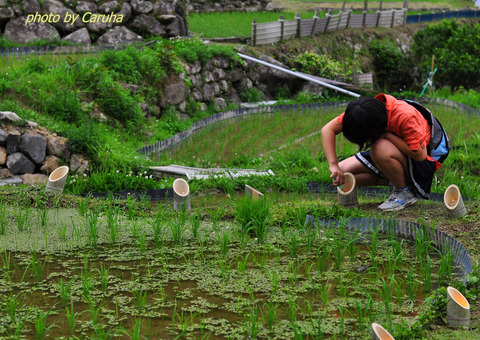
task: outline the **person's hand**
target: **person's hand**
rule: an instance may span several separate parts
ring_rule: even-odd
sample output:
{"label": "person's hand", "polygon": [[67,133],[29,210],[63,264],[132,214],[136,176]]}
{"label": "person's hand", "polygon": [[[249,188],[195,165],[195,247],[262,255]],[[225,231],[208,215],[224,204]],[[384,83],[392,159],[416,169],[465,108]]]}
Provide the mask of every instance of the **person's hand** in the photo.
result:
{"label": "person's hand", "polygon": [[344,184],[344,174],[342,170],[338,166],[330,166],[331,178],[332,178],[333,184],[335,186],[339,186]]}

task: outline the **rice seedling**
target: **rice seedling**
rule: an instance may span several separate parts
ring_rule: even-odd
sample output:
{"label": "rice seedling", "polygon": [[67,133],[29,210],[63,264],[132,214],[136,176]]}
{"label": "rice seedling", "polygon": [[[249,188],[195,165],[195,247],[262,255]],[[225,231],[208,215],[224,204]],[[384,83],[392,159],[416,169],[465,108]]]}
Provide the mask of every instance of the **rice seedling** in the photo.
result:
{"label": "rice seedling", "polygon": [[317,271],[322,272],[326,271],[328,267],[328,262],[331,256],[330,249],[331,248],[327,245],[322,249],[317,249]]}
{"label": "rice seedling", "polygon": [[191,217],[192,234],[194,239],[197,240],[199,236],[200,225],[201,219],[200,213],[198,210],[197,213]]}
{"label": "rice seedling", "polygon": [[68,224],[63,222],[59,224],[58,223],[57,229],[57,233],[59,237],[62,241],[66,241],[67,237],[67,230]]}
{"label": "rice seedling", "polygon": [[432,283],[432,264],[431,259],[429,255],[426,255],[426,257],[425,262],[421,264],[421,268],[422,274],[424,281],[424,288],[427,292],[431,289]]}
{"label": "rice seedling", "polygon": [[307,228],[306,233],[307,234],[306,249],[309,253],[315,249],[315,247],[314,247],[317,235],[316,229],[312,228]]}
{"label": "rice seedling", "polygon": [[23,305],[21,307],[21,293],[15,294],[10,290],[3,298],[4,306],[4,311],[3,309],[4,314],[8,316],[11,323],[14,323],[16,320],[17,314],[19,310]]}
{"label": "rice seedling", "polygon": [[38,308],[36,309],[35,310],[35,336],[37,340],[42,340],[46,338],[47,334],[51,328],[55,327],[55,323],[48,325],[47,324],[47,317],[49,316],[50,312],[44,312],[40,309]]}
{"label": "rice seedling", "polygon": [[115,201],[114,200],[110,202],[105,214],[106,214],[107,227],[109,231],[110,242],[113,243],[113,244],[117,242],[120,230],[119,218],[119,214],[120,212],[118,206],[115,205]]}
{"label": "rice seedling", "polygon": [[396,284],[396,279],[395,281],[393,274],[390,279],[390,283],[388,285],[383,277],[380,280],[381,287],[380,285],[379,292],[381,297],[384,305],[385,311],[385,313],[388,319],[390,329],[392,325],[392,318],[393,320],[391,305],[393,296],[394,288]]}
{"label": "rice seedling", "polygon": [[258,312],[257,307],[254,303],[250,308],[249,312],[246,316],[244,323],[245,325],[245,329],[246,333],[245,336],[252,339],[257,339],[260,330],[259,327]]}
{"label": "rice seedling", "polygon": [[363,331],[365,328],[365,319],[367,310],[363,308],[362,304],[358,299],[355,303],[355,309],[357,316],[357,321],[359,330],[363,332]]}
{"label": "rice seedling", "polygon": [[340,306],[338,306],[338,308],[340,315],[340,335],[343,337],[345,333],[345,309]]}
{"label": "rice seedling", "polygon": [[317,312],[318,314],[317,318],[316,316],[315,318],[314,313],[312,308],[312,304],[307,300],[307,308],[308,320],[310,324],[312,331],[311,335],[316,339],[320,339],[324,338],[325,333],[324,333],[322,325],[322,320],[321,311],[319,308]]}
{"label": "rice seedling", "polygon": [[30,266],[33,272],[34,276],[37,281],[42,281],[47,260],[46,258],[43,262],[39,259],[38,253],[34,250],[31,255],[33,255],[31,257]]}
{"label": "rice seedling", "polygon": [[226,257],[228,253],[230,241],[229,236],[230,233],[226,231],[223,231],[221,235],[219,235],[219,240],[221,252],[224,257]]}
{"label": "rice seedling", "polygon": [[46,206],[44,202],[43,202],[38,198],[37,197],[36,202],[37,214],[38,222],[40,226],[45,227],[47,223],[48,219],[48,211]]}
{"label": "rice seedling", "polygon": [[341,268],[344,261],[345,256],[348,249],[340,239],[336,239],[333,248],[334,267],[338,270]]}
{"label": "rice seedling", "polygon": [[98,243],[98,221],[100,213],[101,212],[97,209],[88,209],[85,213],[85,225],[87,233],[88,242],[91,247],[96,248]]}
{"label": "rice seedling", "polygon": [[240,198],[235,204],[236,216],[237,221],[240,223],[243,233],[247,233],[255,235],[259,244],[264,242],[267,230],[267,225],[270,215],[270,205],[267,203],[265,198],[253,200],[250,196],[246,195],[244,198]]}
{"label": "rice seedling", "polygon": [[56,288],[58,292],[60,295],[62,306],[64,306],[65,307],[68,301],[71,301],[71,296],[72,286],[75,281],[76,281],[76,277],[72,279],[67,282],[62,278],[61,277],[58,284],[56,284]]}
{"label": "rice seedling", "polygon": [[326,285],[321,285],[319,288],[320,292],[320,296],[322,304],[323,307],[326,308],[329,298],[332,286],[331,284],[324,284]]}
{"label": "rice seedling", "polygon": [[169,225],[170,230],[173,241],[175,245],[179,245],[183,243],[184,238],[184,234],[186,222],[186,214],[184,210],[183,210],[181,211],[180,211],[179,215],[171,219],[171,220],[168,225]]}
{"label": "rice seedling", "polygon": [[448,284],[452,277],[452,275],[453,257],[447,244],[442,254],[439,262],[438,273],[437,272],[438,277],[438,281],[440,285],[443,284]]}
{"label": "rice seedling", "polygon": [[143,310],[147,304],[147,291],[141,286],[138,290],[137,286],[132,289],[132,294],[134,298],[135,303],[138,310]]}
{"label": "rice seedling", "polygon": [[223,260],[219,260],[218,263],[221,275],[223,281],[227,281],[229,279],[230,275],[230,269],[229,265],[225,259],[221,259]]}
{"label": "rice seedling", "polygon": [[289,253],[292,258],[297,258],[299,247],[297,237],[297,232],[293,231],[292,231],[290,236],[290,240],[288,246]]}
{"label": "rice seedling", "polygon": [[141,319],[137,318],[136,317],[133,329],[133,333],[132,334],[131,339],[140,339],[141,329]]}
{"label": "rice seedling", "polygon": [[95,305],[95,303],[91,300],[88,301],[91,320],[92,324],[95,326],[97,325],[100,318],[100,314],[102,307],[101,303],[97,308]]}
{"label": "rice seedling", "polygon": [[7,223],[6,207],[3,196],[0,199],[0,234],[3,235],[5,234],[7,228],[8,222]]}
{"label": "rice seedling", "polygon": [[104,263],[100,264],[100,268],[98,269],[97,267],[97,270],[100,276],[100,282],[102,291],[106,291],[108,285],[109,275],[109,269],[105,267]]}
{"label": "rice seedling", "polygon": [[143,253],[147,250],[148,246],[147,241],[147,236],[145,231],[142,231],[138,233],[137,242],[137,246],[141,253]]}
{"label": "rice seedling", "polygon": [[95,279],[93,274],[87,269],[83,269],[80,275],[81,281],[82,295],[86,301],[90,301],[91,292],[93,289],[95,285],[94,283]]}
{"label": "rice seedling", "polygon": [[276,317],[276,312],[279,305],[278,303],[274,303],[272,298],[270,298],[270,300],[266,303],[264,303],[262,310],[262,314],[265,309],[265,314],[263,318],[266,322],[267,328],[272,332],[275,321]]}
{"label": "rice seedling", "polygon": [[23,207],[20,203],[14,213],[15,219],[16,217],[17,227],[19,231],[21,231],[25,230],[28,226],[29,225],[30,211],[30,207],[28,206]]}
{"label": "rice seedling", "polygon": [[150,226],[152,227],[154,239],[154,243],[157,248],[161,248],[163,245],[163,230],[164,226],[163,221],[163,217],[160,210],[159,210],[155,217],[149,220]]}
{"label": "rice seedling", "polygon": [[300,309],[300,307],[294,298],[290,295],[288,299],[288,305],[286,311],[289,318],[290,318],[290,322],[295,323],[297,319],[297,313]]}

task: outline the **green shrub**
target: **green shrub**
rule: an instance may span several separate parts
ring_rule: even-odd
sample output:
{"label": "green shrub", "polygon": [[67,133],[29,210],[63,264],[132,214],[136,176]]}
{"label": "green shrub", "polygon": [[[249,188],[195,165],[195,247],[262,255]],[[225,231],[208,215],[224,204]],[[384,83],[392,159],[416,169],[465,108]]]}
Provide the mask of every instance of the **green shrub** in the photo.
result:
{"label": "green shrub", "polygon": [[141,76],[141,75],[138,69],[140,63],[139,52],[133,47],[128,47],[124,50],[116,51],[112,50],[108,50],[103,53],[101,59],[102,64],[109,70],[113,71],[118,79],[133,83],[137,83]]}
{"label": "green shrub", "polygon": [[373,40],[369,47],[370,52],[373,58],[373,62],[376,80],[379,87],[391,91],[403,89],[405,85],[409,84],[409,80],[407,63],[407,59],[402,51],[390,41],[384,40]]}
{"label": "green shrub", "polygon": [[179,58],[188,62],[194,62],[198,60],[203,64],[210,60],[213,56],[220,56],[233,57],[237,55],[234,52],[232,47],[223,45],[214,44],[206,45],[202,40],[197,38],[189,39],[183,39],[182,38],[178,39],[172,40],[168,43],[172,43],[176,54]]}
{"label": "green shrub", "polygon": [[252,103],[261,101],[264,96],[264,95],[261,90],[255,87],[246,90],[240,93],[240,98],[241,96],[242,101]]}
{"label": "green shrub", "polygon": [[256,236],[259,243],[264,243],[268,221],[270,217],[270,207],[265,198],[253,199],[248,195],[244,195],[246,197],[238,199],[235,205],[236,211],[236,220],[240,223],[242,231],[245,233],[249,233]]}
{"label": "green shrub", "polygon": [[170,57],[169,60],[165,60],[163,53],[159,53],[150,48],[143,48],[141,49],[129,46],[126,49],[118,51],[107,51],[102,54],[101,61],[106,68],[114,73],[116,79],[132,83],[137,83],[141,82],[146,84],[153,85],[161,81],[167,77],[166,68],[173,61]]}
{"label": "green shrub", "polygon": [[128,90],[124,89],[117,83],[108,77],[103,77],[99,86],[99,94],[97,98],[97,101],[100,107],[104,112],[106,114],[121,121],[127,129],[137,129],[141,127],[143,123],[143,116],[140,108],[137,103]]}
{"label": "green shrub", "polygon": [[338,76],[343,74],[343,69],[341,63],[335,60],[327,55],[320,55],[316,53],[312,52],[304,52],[297,57],[294,61],[298,64],[301,71],[305,73],[330,79],[333,79]]}
{"label": "green shrub", "polygon": [[29,59],[25,65],[25,71],[28,73],[41,73],[46,72],[48,68],[45,62],[37,58],[31,58],[33,59]]}
{"label": "green shrub", "polygon": [[446,20],[436,24],[431,24],[423,30],[419,30],[413,37],[412,51],[419,65],[424,69],[431,70],[432,60],[432,56],[434,56],[434,66],[439,68],[434,77],[435,86],[450,86],[453,91],[463,86],[466,90],[480,86],[480,69],[477,67],[480,63],[480,23],[472,24],[469,23],[463,24],[453,20]]}
{"label": "green shrub", "polygon": [[60,132],[67,138],[71,147],[72,153],[79,153],[85,155],[89,158],[96,160],[97,150],[103,143],[102,135],[97,125],[90,122],[84,122],[80,124],[72,124],[67,128]]}
{"label": "green shrub", "polygon": [[41,104],[42,110],[47,114],[57,117],[61,120],[69,123],[73,123],[81,120],[83,117],[82,107],[78,97],[75,91],[64,89],[60,89],[49,96],[47,96]]}

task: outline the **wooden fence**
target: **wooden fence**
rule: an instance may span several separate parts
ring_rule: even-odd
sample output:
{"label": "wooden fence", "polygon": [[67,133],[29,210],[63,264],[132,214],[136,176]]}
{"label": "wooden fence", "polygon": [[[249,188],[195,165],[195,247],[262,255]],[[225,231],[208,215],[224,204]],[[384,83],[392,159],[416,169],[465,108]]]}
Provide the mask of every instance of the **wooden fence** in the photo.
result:
{"label": "wooden fence", "polygon": [[427,22],[444,19],[467,18],[480,18],[480,10],[473,10],[467,9],[463,10],[434,12],[426,14],[407,15],[407,8],[401,9],[380,10],[375,13],[368,13],[365,9],[362,13],[354,14],[350,11],[342,11],[335,15],[327,14],[325,18],[319,18],[315,15],[313,19],[304,19],[297,17],[293,20],[283,20],[281,17],[277,22],[261,23],[257,23],[255,19],[252,25],[252,45],[258,45],[269,44],[284,40],[293,37],[300,38],[343,28],[382,27],[393,27],[407,24]]}
{"label": "wooden fence", "polygon": [[323,19],[316,16],[311,19],[304,19],[297,17],[293,20],[286,20],[280,19],[276,22],[262,23],[257,23],[255,19],[252,25],[252,44],[257,45],[268,44],[284,40],[293,37],[300,38],[343,28],[382,27],[393,27],[403,25],[406,19],[407,9],[400,9],[398,10],[392,9],[370,13],[364,11],[360,14],[354,14],[350,11],[345,11],[335,15],[328,14]]}

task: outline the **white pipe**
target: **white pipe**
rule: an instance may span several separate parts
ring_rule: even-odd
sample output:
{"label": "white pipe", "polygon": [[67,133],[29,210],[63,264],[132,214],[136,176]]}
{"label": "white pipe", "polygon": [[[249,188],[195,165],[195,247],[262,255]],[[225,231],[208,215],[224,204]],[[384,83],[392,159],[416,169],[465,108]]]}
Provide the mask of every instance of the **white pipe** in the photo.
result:
{"label": "white pipe", "polygon": [[335,90],[357,98],[361,95],[330,84],[325,82],[320,81],[309,76],[283,68],[256,58],[251,57],[240,53],[237,53],[239,57],[248,60],[258,63],[277,70],[293,75],[302,79],[310,81],[318,84],[323,86],[331,88]]}

